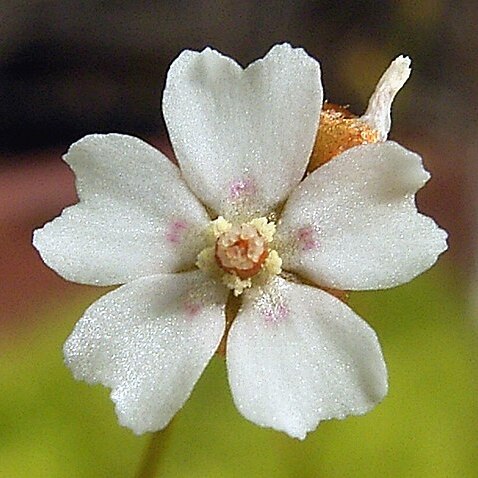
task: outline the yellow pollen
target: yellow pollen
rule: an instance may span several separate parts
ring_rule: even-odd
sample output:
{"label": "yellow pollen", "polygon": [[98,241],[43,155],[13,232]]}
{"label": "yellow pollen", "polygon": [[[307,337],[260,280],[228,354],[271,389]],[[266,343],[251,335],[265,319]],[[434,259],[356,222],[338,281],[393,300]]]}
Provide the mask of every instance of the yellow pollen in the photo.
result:
{"label": "yellow pollen", "polygon": [[326,102],[321,113],[319,128],[313,150],[308,167],[309,172],[326,163],[335,156],[352,147],[362,144],[375,143],[379,141],[379,132],[374,129],[367,123],[351,113],[344,107]]}

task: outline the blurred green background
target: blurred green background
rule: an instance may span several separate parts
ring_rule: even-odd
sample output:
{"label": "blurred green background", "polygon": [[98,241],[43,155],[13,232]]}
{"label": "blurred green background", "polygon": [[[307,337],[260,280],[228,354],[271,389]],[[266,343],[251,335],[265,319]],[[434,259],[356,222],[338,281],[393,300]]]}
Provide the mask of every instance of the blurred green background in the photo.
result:
{"label": "blurred green background", "polygon": [[[283,434],[257,427],[243,419],[234,408],[228,389],[223,359],[214,358],[184,408],[174,420],[171,433],[166,439],[158,477],[329,477],[475,477],[478,464],[478,392],[477,338],[471,331],[465,312],[465,297],[457,279],[442,265],[409,284],[389,291],[354,294],[351,305],[376,329],[382,344],[390,373],[390,394],[374,411],[365,416],[325,422],[302,443]],[[133,477],[150,436],[136,437],[129,430],[119,427],[106,389],[75,382],[62,363],[61,346],[88,301],[84,298],[66,306],[55,303],[44,307],[49,311],[14,344],[2,344],[4,350],[0,364],[2,391],[0,402],[1,477]]]}
{"label": "blurred green background", "polygon": [[164,449],[158,477],[394,477],[473,478],[478,476],[478,383],[477,332],[478,324],[477,209],[478,95],[478,1],[424,0],[315,2],[245,1],[84,1],[0,0],[0,375],[0,478],[133,477],[149,443],[149,436],[138,437],[118,425],[106,389],[74,381],[62,361],[62,344],[86,307],[105,291],[67,283],[45,267],[31,245],[31,231],[58,214],[65,206],[76,201],[72,174],[60,159],[69,144],[87,133],[116,131],[140,136],[171,153],[159,108],[166,69],[182,49],[211,45],[245,64],[261,56],[276,42],[288,41],[321,60],[326,98],[361,114],[379,76],[395,56],[402,53],[413,57],[413,74],[394,106],[392,138],[421,154],[434,179],[418,195],[422,212],[433,216],[450,234],[450,249],[436,267],[409,284],[387,291],[351,294],[351,306],[375,328],[382,344],[390,375],[390,393],[383,403],[366,416],[322,423],[303,443],[253,425],[236,413],[229,393],[223,360],[214,358],[182,411],[178,414]]}

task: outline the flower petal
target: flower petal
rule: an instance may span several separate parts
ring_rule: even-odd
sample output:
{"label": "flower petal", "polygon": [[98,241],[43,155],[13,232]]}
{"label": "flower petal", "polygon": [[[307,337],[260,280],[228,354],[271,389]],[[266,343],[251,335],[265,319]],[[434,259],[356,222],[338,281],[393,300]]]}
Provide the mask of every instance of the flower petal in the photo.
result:
{"label": "flower petal", "polygon": [[379,133],[379,137],[382,142],[386,140],[391,127],[391,109],[394,98],[404,85],[408,79],[411,73],[411,58],[401,55],[392,62],[380,79],[373,94],[370,98],[367,110],[361,119],[366,122]]}
{"label": "flower petal", "polygon": [[242,212],[246,215],[265,215],[285,199],[290,191],[302,178],[313,146],[322,105],[322,92],[319,64],[301,49],[295,49],[287,44],[274,46],[265,57],[244,69],[232,60],[209,48],[201,52],[185,51],[174,62],[169,71],[163,98],[163,111],[172,143],[185,178],[192,189],[207,205],[219,214],[230,217]]}
{"label": "flower petal", "polygon": [[62,215],[35,232],[33,242],[46,264],[67,279],[76,282],[103,285],[124,283],[139,277],[164,272],[175,272],[192,266],[201,248],[198,232],[208,224],[209,219],[205,210],[182,180],[178,168],[156,149],[136,138],[117,134],[90,135],[73,144],[64,158],[76,174],[79,203],[64,210]]}
{"label": "flower petal", "polygon": [[230,384],[236,406],[246,418],[261,426],[270,427],[301,439],[305,438],[307,432],[314,430],[322,420],[366,413],[384,397],[387,391],[387,374],[379,343],[373,330],[349,308],[343,303],[329,294],[313,287],[291,283],[277,277],[262,293],[246,293],[244,303],[229,333],[227,345],[227,361]]}
{"label": "flower petal", "polygon": [[193,387],[217,348],[225,329],[224,306],[228,291],[223,287],[210,282],[199,271],[142,278],[121,287],[103,297],[91,306],[77,324],[64,346],[65,360],[76,378],[92,383],[100,383],[112,389],[111,397],[115,404],[120,423],[139,434],[164,428],[189,397]]}
{"label": "flower petal", "polygon": [[432,266],[440,254],[447,249],[446,232],[438,227],[432,219],[419,213],[416,208],[414,194],[429,180],[429,174],[424,170],[420,156],[390,141],[382,143],[359,146],[348,150],[315,171],[294,191],[285,207],[277,235],[281,245],[278,249],[282,259],[284,269],[298,273],[323,286],[344,290],[382,289],[395,286],[408,281]]}

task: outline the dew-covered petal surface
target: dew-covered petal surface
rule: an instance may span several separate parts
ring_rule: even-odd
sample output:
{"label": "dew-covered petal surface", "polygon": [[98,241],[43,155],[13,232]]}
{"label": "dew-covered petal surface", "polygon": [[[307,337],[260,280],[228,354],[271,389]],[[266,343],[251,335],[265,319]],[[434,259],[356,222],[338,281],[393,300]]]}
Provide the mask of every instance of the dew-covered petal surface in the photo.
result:
{"label": "dew-covered petal surface", "polygon": [[395,286],[410,280],[433,265],[439,256],[447,247],[447,235],[431,218],[418,213],[415,202],[415,194],[430,177],[423,167],[421,157],[391,141],[382,143],[359,146],[346,151],[312,173],[293,193],[286,204],[277,235],[284,269],[298,273],[323,286],[345,290],[381,289]]}
{"label": "dew-covered petal surface", "polygon": [[313,146],[322,104],[322,92],[319,64],[301,49],[295,49],[286,43],[272,48],[264,58],[253,63],[245,69],[232,60],[209,48],[201,52],[185,51],[173,63],[168,74],[163,100],[163,111],[173,147],[186,180],[195,193],[210,207],[218,213],[230,218],[241,211],[247,215],[264,215],[287,197],[288,193],[302,178]]}
{"label": "dew-covered petal surface", "polygon": [[370,410],[383,398],[387,391],[387,374],[379,343],[373,330],[346,305],[331,295],[314,287],[291,283],[277,277],[263,292],[253,290],[245,294],[243,306],[230,330],[227,345],[227,362],[230,384],[235,404],[240,412],[248,419],[259,425],[285,432],[291,436],[302,439],[323,420],[363,414]]}
{"label": "dew-covered petal surface", "polygon": [[116,134],[86,136],[71,146],[64,159],[75,172],[79,203],[64,210],[60,216],[34,233],[34,243],[46,264],[67,279],[77,282],[102,285],[121,284],[140,277],[158,273],[179,271],[192,266],[202,246],[198,232],[206,226],[209,219],[204,208],[182,180],[179,170],[159,151],[137,138]]}
{"label": "dew-covered petal surface", "polygon": [[90,307],[77,324],[64,346],[65,361],[76,378],[92,383],[100,383],[112,389],[111,394],[120,423],[139,434],[164,428],[189,397],[194,385],[217,348],[223,334],[225,325],[224,306],[228,290],[221,285],[210,282],[200,271],[189,272],[141,278],[123,286],[104,296]]}

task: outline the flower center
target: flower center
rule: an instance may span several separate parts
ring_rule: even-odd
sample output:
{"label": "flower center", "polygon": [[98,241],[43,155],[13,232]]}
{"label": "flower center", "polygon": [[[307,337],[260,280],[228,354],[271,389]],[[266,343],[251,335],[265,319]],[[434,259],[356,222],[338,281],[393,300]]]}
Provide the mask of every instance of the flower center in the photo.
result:
{"label": "flower center", "polygon": [[269,253],[267,240],[260,234],[256,227],[250,224],[243,224],[241,225],[235,225],[228,231],[223,233],[217,238],[215,248],[215,259],[220,268],[229,273],[235,274],[242,279],[247,279],[252,277],[260,271]]}
{"label": "flower center", "polygon": [[272,276],[280,273],[282,261],[277,252],[271,247],[276,228],[275,224],[264,217],[254,219],[249,222],[240,224],[232,224],[220,216],[211,223],[207,230],[208,236],[208,246],[199,253],[196,265],[207,274],[220,280],[238,296],[254,284],[263,284]]}

